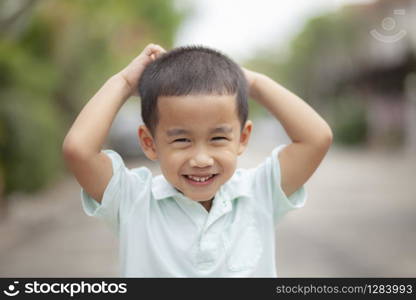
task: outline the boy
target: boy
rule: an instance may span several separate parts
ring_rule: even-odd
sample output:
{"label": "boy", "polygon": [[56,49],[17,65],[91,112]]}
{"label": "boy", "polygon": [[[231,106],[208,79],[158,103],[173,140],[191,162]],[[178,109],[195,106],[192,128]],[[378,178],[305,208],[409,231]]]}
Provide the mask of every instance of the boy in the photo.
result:
{"label": "boy", "polygon": [[[110,78],[82,110],[66,137],[63,146],[66,163],[82,187],[82,203],[86,214],[104,219],[114,228],[119,237],[122,275],[126,277],[277,277],[275,266],[275,226],[283,214],[291,209],[303,206],[306,196],[303,185],[316,169],[327,152],[332,142],[332,134],[328,125],[310,106],[266,76],[240,67],[221,53],[204,47],[181,47],[166,53],[160,46],[151,44],[124,69]],[[146,156],[152,160],[159,160],[162,175],[153,178],[149,169],[144,167],[128,170],[120,156],[112,150],[100,151],[116,113],[130,95],[141,95],[143,125],[138,128],[139,141]],[[248,111],[247,94],[267,108],[281,123],[292,141],[289,145],[280,145],[259,167],[247,170],[236,168],[237,157],[244,152],[252,130],[252,122],[247,119]]]}

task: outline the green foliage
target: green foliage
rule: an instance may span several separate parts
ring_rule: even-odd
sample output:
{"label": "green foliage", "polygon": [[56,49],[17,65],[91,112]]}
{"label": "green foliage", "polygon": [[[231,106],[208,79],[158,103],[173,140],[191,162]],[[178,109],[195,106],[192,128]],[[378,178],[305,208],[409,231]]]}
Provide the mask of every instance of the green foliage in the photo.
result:
{"label": "green foliage", "polygon": [[[358,144],[363,142],[367,136],[366,114],[361,97],[353,97],[348,89],[352,88],[348,78],[353,77],[358,68],[357,65],[363,53],[362,35],[369,33],[362,28],[366,28],[366,18],[348,10],[342,10],[313,18],[307,22],[300,33],[290,42],[286,52],[279,51],[269,45],[269,50],[260,51],[260,56],[249,61],[247,67],[257,70],[268,75],[299,96],[307,102],[325,118],[334,132],[334,141],[343,144]],[[363,40],[369,40],[366,35]]]}
{"label": "green foliage", "polygon": [[[15,190],[32,191],[45,184],[56,175],[61,163],[58,152],[62,127],[62,123],[57,108],[53,104],[52,95],[55,73],[52,66],[42,61],[41,49],[37,48],[36,40],[24,39],[24,48],[14,41],[0,40],[0,73],[4,74],[0,82],[1,89],[0,96],[0,126],[1,130],[0,143],[0,160],[4,175],[5,192],[8,193]],[[34,47],[34,54],[28,51]]]}
{"label": "green foliage", "polygon": [[362,103],[358,102],[352,97],[342,97],[334,100],[331,104],[332,111],[331,116],[331,125],[334,136],[334,142],[343,145],[361,145],[365,143],[368,131],[365,108]]}
{"label": "green foliage", "polygon": [[[0,31],[0,176],[4,181],[6,194],[16,191],[35,191],[54,179],[63,169],[61,154],[61,145],[70,125],[87,101],[108,77],[117,72],[139,53],[145,45],[151,42],[158,43],[167,48],[171,47],[175,33],[185,14],[174,10],[172,0],[127,0],[121,1],[99,0],[75,0],[67,1],[43,0],[36,2],[8,26]],[[0,10],[6,7],[10,0],[0,3]]]}
{"label": "green foliage", "polygon": [[62,123],[54,107],[43,101],[35,95],[24,91],[20,92],[15,90],[7,94],[2,94],[2,97],[6,97],[15,101],[5,102],[1,110],[1,119],[8,134],[4,135],[0,145],[0,156],[6,172],[5,182],[6,192],[10,192],[14,190],[28,191],[33,191],[45,184],[57,174],[62,165],[60,157]]}

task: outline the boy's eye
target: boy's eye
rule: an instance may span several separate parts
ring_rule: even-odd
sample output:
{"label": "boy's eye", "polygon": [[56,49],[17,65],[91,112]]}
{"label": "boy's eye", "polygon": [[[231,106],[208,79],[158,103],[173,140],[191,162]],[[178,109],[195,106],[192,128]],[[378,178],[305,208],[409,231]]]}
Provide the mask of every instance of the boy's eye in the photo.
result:
{"label": "boy's eye", "polygon": [[185,138],[181,138],[179,139],[175,139],[174,142],[183,142],[181,143],[186,142],[190,142],[190,140]]}
{"label": "boy's eye", "polygon": [[225,137],[214,137],[213,140],[227,140],[227,138]]}

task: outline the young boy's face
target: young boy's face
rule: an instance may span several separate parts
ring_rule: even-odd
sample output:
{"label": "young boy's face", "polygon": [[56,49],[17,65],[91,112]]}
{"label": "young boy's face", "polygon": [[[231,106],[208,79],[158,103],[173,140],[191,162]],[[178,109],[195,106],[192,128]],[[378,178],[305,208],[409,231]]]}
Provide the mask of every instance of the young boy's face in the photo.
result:
{"label": "young boy's face", "polygon": [[139,133],[142,147],[147,157],[153,160],[159,160],[162,173],[168,181],[186,196],[196,201],[204,201],[212,199],[217,191],[233,174],[236,168],[237,158],[244,150],[248,142],[252,127],[251,121],[247,121],[242,132],[237,112],[235,95],[189,95],[187,96],[164,96],[158,98],[158,115],[159,119],[155,132],[155,138],[151,137],[146,127],[140,126]]}

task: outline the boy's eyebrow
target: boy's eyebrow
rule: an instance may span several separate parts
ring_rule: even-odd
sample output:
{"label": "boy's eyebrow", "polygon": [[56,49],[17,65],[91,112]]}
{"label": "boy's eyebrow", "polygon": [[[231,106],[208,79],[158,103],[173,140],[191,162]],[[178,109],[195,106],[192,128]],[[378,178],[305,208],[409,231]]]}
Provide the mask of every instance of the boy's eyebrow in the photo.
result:
{"label": "boy's eyebrow", "polygon": [[178,128],[175,128],[167,130],[167,136],[173,136],[184,135],[189,134],[189,131],[184,129]]}
{"label": "boy's eyebrow", "polygon": [[231,133],[233,129],[232,127],[225,125],[221,125],[223,126],[219,126],[210,131],[211,134],[216,133]]}
{"label": "boy's eyebrow", "polygon": [[[180,128],[174,128],[167,130],[167,136],[172,137],[170,136],[174,136],[190,134],[190,131]],[[232,128],[232,127],[225,125],[220,126],[216,127],[210,131],[211,134],[218,133],[231,133],[233,129]]]}

